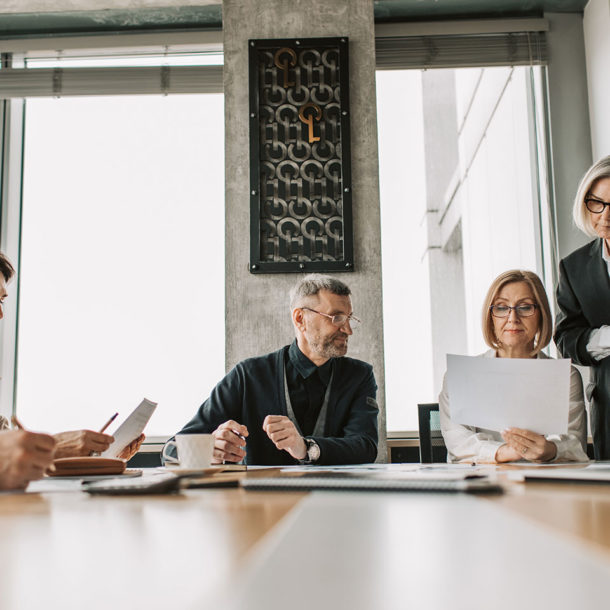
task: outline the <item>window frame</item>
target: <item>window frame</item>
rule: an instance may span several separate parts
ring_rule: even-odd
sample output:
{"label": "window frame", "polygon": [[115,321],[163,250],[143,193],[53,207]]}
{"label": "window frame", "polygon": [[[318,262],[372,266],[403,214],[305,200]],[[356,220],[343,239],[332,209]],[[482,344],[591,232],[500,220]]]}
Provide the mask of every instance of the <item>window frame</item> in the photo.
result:
{"label": "window frame", "polygon": [[[14,86],[10,96],[0,96],[0,250],[6,254],[12,262],[16,272],[9,289],[13,294],[14,308],[0,324],[0,414],[10,419],[15,413],[17,398],[17,381],[20,275],[24,163],[24,143],[26,120],[26,101],[28,97],[86,95],[161,95],[187,93],[223,93],[223,66],[161,66],[153,68],[131,67],[105,68],[62,68],[63,72],[78,85],[71,91],[53,89],[53,69],[33,68],[26,68],[27,58],[74,58],[115,57],[145,55],[167,56],[173,54],[195,54],[222,53],[222,32],[216,31],[165,34],[154,33],[105,36],[82,36],[61,38],[61,51],[50,48],[49,43],[57,44],[57,39],[20,39],[3,42],[3,51],[0,55],[0,78],[9,73]],[[141,78],[144,73],[148,79],[148,86],[136,92],[130,84],[134,75]],[[168,437],[157,436],[147,438],[147,451],[155,451]],[[34,90],[35,95],[25,95],[31,85],[33,72],[38,88]],[[102,86],[90,78],[97,74],[101,76]],[[171,88],[172,75],[179,86]],[[19,89],[19,81],[24,85]]]}

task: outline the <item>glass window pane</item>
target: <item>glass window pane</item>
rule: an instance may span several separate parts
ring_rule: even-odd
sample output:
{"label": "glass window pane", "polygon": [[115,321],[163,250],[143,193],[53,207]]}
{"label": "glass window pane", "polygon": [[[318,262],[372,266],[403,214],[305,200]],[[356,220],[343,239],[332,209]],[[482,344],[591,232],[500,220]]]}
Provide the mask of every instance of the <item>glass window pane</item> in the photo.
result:
{"label": "glass window pane", "polygon": [[144,396],[160,403],[147,429],[147,435],[172,434],[184,424],[224,372],[224,166],[223,97],[219,95],[188,95],[180,96],[101,97],[28,100],[26,118],[18,342],[17,411],[25,424],[34,429],[57,431],[84,427],[98,429],[115,410],[124,418]]}
{"label": "glass window pane", "polygon": [[433,395],[431,338],[429,296],[429,273],[426,257],[427,237],[425,220],[426,198],[421,73],[417,71],[379,71],[376,78],[378,114],[382,244],[384,332],[387,430],[417,430],[417,402],[427,402]]}
{"label": "glass window pane", "polygon": [[377,76],[383,269],[387,423],[389,431],[417,430],[417,402],[436,402],[446,367],[446,353],[477,355],[487,349],[481,333],[481,306],[492,279],[506,270],[517,268],[533,270],[544,279],[551,242],[548,223],[544,168],[537,156],[543,134],[535,129],[535,108],[541,109],[531,85],[541,68],[519,67],[487,68],[415,71],[379,71]]}

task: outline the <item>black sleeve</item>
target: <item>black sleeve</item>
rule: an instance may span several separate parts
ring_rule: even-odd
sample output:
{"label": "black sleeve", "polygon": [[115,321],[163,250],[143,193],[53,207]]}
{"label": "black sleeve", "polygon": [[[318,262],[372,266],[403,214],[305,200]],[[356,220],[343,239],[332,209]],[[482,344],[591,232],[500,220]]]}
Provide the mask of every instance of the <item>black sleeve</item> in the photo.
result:
{"label": "black sleeve", "polygon": [[238,364],[218,383],[212,391],[210,396],[199,408],[192,419],[180,430],[179,434],[200,433],[211,433],[220,425],[226,421],[233,419],[238,423],[243,424],[240,420],[243,397],[243,372]]}
{"label": "black sleeve", "polygon": [[313,437],[320,448],[320,459],[316,463],[322,465],[367,463],[374,462],[377,456],[378,430],[378,407],[375,399],[377,387],[372,369],[359,385],[350,409],[347,421],[343,429],[343,437]]}
{"label": "black sleeve", "polygon": [[[235,420],[239,423],[242,399],[243,375],[238,365],[229,372],[216,386],[212,391],[210,396],[200,407],[194,416],[177,434],[184,434],[211,433],[221,424],[231,419]],[[165,452],[170,457],[176,457],[175,447],[171,446],[166,452],[165,445],[161,453],[163,463],[165,464]],[[167,441],[174,440],[174,436]]]}
{"label": "black sleeve", "polygon": [[588,366],[598,363],[588,352],[586,346],[593,330],[583,313],[580,303],[573,289],[571,280],[566,269],[564,261],[560,261],[560,269],[559,282],[556,293],[558,309],[554,338],[556,344],[563,357],[571,358],[574,363],[583,366]]}

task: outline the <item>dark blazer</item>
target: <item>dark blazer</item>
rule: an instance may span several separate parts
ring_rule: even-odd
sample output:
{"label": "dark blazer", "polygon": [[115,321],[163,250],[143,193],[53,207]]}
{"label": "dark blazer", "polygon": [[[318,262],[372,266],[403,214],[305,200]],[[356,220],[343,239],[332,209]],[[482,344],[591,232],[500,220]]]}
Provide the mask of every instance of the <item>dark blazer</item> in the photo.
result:
{"label": "dark blazer", "polygon": [[572,253],[561,261],[559,282],[557,290],[558,311],[554,338],[559,350],[564,357],[570,357],[575,364],[591,367],[591,382],[587,390],[587,394],[591,401],[591,427],[596,459],[610,459],[610,358],[605,358],[600,361],[594,359],[587,351],[586,347],[592,331],[603,325],[610,325],[610,280],[606,264],[602,257],[602,239],[596,239]]}
{"label": "dark blazer", "polygon": [[[287,415],[284,387],[284,364],[289,345],[275,352],[238,363],[213,390],[209,398],[201,406],[191,421],[186,424],[180,433],[212,433],[220,424],[232,419],[248,428],[249,435],[246,441],[246,463],[258,465],[284,465],[298,463],[286,451],[278,450],[262,429],[263,420],[268,415]],[[375,399],[377,388],[371,365],[361,361],[345,357],[333,358],[333,376],[323,437],[313,437],[320,448],[320,458],[317,464],[345,464],[373,462],[376,458],[378,437],[377,423],[378,409]]]}

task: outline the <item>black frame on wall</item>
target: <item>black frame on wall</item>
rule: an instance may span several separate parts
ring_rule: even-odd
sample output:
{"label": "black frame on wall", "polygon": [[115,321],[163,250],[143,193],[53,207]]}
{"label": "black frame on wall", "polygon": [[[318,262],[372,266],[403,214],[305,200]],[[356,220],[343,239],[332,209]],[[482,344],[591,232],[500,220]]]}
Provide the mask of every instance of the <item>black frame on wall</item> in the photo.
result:
{"label": "black frame on wall", "polygon": [[250,179],[250,273],[354,271],[353,239],[348,53],[348,37],[335,38],[249,40]]}

